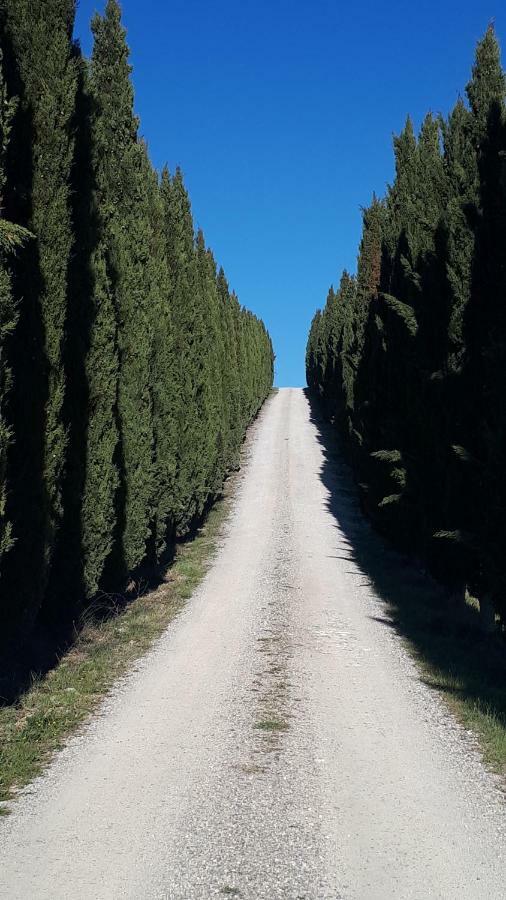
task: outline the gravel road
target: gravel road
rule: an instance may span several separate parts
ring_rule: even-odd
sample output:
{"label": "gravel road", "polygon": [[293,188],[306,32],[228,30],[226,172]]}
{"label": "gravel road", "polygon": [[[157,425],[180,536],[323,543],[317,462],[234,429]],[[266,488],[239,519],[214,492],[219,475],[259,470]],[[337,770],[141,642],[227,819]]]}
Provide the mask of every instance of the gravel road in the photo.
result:
{"label": "gravel road", "polygon": [[506,808],[496,780],[484,770],[471,738],[454,722],[435,694],[421,680],[352,548],[369,533],[348,490],[344,471],[330,469],[304,392],[287,388],[271,397],[252,429],[235,505],[213,566],[181,616],[127,678],[120,682],[90,723],[59,754],[46,774],[21,795],[11,816],[0,822],[0,896],[6,900],[108,900],[112,898],[188,900],[230,896],[255,900],[409,900],[493,900],[506,897]]}

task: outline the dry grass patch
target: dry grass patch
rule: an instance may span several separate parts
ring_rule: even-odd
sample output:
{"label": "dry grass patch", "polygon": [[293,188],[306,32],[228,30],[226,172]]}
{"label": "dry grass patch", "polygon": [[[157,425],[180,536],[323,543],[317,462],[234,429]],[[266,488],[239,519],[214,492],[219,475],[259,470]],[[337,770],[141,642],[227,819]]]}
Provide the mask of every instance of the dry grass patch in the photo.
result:
{"label": "dry grass patch", "polygon": [[263,731],[270,732],[286,731],[289,727],[288,723],[281,719],[277,718],[266,718],[268,719],[263,719],[255,723],[255,728]]}

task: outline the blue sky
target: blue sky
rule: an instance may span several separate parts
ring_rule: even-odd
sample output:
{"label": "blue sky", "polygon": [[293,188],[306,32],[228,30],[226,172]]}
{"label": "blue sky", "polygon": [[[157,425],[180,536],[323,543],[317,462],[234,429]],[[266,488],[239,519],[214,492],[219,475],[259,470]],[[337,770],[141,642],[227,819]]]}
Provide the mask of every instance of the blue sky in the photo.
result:
{"label": "blue sky", "polygon": [[[326,0],[123,0],[123,13],[132,55],[137,110],[154,165],[182,166],[192,201],[194,217],[243,303],[264,319],[273,338],[277,357],[277,385],[298,386],[305,383],[304,357],[307,332],[314,310],[324,302],[329,284],[338,282],[342,268],[354,271],[361,226],[360,207],[368,203],[373,191],[381,195],[393,172],[392,135],[400,130],[409,111],[417,125],[428,110],[447,112],[465,88],[472,64],[475,44],[493,18],[499,38],[506,44],[506,6],[503,0],[421,0],[414,4],[365,0],[361,4]],[[91,48],[89,21],[94,10],[103,10],[104,0],[80,0],[76,30],[86,54]]]}

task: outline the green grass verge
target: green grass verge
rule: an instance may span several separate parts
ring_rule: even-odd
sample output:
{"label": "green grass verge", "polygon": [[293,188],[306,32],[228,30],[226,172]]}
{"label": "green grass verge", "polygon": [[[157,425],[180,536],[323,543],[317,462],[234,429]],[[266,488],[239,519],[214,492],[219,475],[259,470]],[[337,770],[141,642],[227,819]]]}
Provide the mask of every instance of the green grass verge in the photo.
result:
{"label": "green grass verge", "polygon": [[384,547],[371,565],[374,552],[368,553],[368,574],[374,587],[384,601],[389,617],[385,622],[386,627],[392,627],[400,636],[417,664],[423,681],[437,691],[461,725],[476,735],[485,762],[490,769],[504,777],[506,776],[506,647],[502,635],[490,636],[481,633],[478,609],[471,601],[457,608],[448,602],[443,593],[428,579],[409,566],[401,567]]}
{"label": "green grass verge", "polygon": [[179,612],[203,578],[212,560],[222,525],[228,514],[235,482],[233,477],[228,483],[225,497],[212,508],[202,528],[194,539],[179,546],[173,563],[168,570],[164,581],[157,589],[136,598],[118,615],[101,622],[87,621],[77,635],[75,643],[62,657],[57,666],[41,679],[36,679],[15,706],[0,707],[0,814],[7,812],[16,793],[42,771],[54,753],[90,714],[118,678],[126,672],[135,660],[144,654]]}

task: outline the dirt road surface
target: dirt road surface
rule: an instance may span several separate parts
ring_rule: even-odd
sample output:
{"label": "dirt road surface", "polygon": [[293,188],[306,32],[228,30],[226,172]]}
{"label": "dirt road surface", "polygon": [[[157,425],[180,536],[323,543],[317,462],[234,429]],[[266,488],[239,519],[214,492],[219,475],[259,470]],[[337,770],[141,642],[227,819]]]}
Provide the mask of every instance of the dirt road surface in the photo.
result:
{"label": "dirt road surface", "polygon": [[188,900],[230,896],[251,900],[349,898],[353,900],[493,900],[506,897],[505,808],[496,781],[484,769],[474,745],[418,675],[353,549],[368,534],[342,471],[329,465],[304,392],[286,389],[271,397],[252,429],[238,495],[215,563],[183,613],[130,675],[118,685],[89,724],[60,753],[46,774],[18,799],[12,815],[0,822],[0,896],[5,900],[93,900],[170,898]]}

